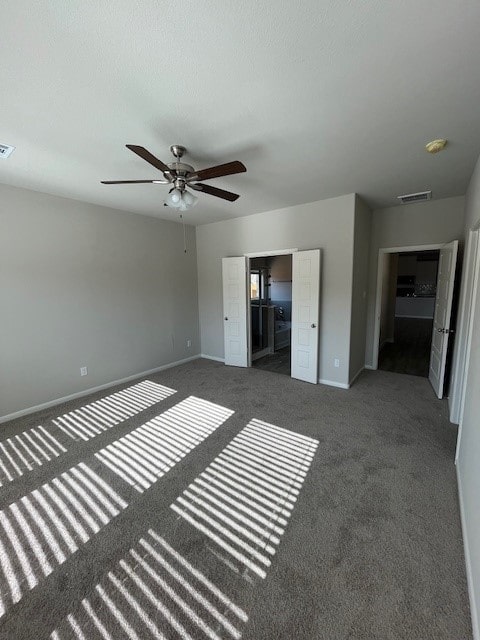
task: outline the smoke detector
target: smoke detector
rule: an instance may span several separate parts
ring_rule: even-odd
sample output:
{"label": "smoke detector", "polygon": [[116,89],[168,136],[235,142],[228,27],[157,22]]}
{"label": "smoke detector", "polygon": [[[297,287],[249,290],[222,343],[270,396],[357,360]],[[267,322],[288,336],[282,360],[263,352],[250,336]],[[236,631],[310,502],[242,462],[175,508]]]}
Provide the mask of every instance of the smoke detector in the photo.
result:
{"label": "smoke detector", "polygon": [[397,197],[401,202],[403,204],[426,201],[432,199],[432,191],[419,192],[418,193],[406,194],[398,196]]}
{"label": "smoke detector", "polygon": [[436,154],[444,149],[447,143],[447,139],[436,139],[432,141],[428,143],[427,143],[425,147],[426,151],[432,154]]}
{"label": "smoke detector", "polygon": [[4,159],[8,158],[15,149],[15,147],[10,145],[0,144],[0,158],[4,158]]}

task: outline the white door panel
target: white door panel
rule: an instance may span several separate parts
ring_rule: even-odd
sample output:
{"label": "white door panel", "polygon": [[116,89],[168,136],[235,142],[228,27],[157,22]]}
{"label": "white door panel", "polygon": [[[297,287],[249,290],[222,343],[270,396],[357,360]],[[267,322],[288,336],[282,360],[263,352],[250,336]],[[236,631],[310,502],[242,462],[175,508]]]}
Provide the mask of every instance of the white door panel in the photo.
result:
{"label": "white door panel", "polygon": [[233,257],[222,259],[223,288],[224,334],[225,358],[225,365],[248,367],[247,330],[247,257]]}
{"label": "white door panel", "polygon": [[440,253],[437,281],[437,287],[430,359],[429,379],[438,398],[443,398],[447,352],[450,332],[450,325],[458,247],[458,241],[454,241],[443,246]]}
{"label": "white door panel", "polygon": [[295,378],[316,384],[318,380],[319,301],[320,271],[320,249],[307,251],[295,252],[292,257],[292,315],[291,375]]}

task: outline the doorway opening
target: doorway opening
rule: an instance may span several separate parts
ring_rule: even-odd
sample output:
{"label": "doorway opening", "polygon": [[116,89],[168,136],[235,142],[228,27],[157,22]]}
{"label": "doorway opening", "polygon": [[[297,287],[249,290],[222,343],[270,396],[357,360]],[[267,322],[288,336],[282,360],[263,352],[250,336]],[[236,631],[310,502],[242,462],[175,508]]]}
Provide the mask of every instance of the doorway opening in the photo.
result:
{"label": "doorway opening", "polygon": [[432,336],[437,290],[437,281],[440,250],[423,250],[383,254],[383,274],[379,344],[378,368],[382,370],[425,377],[429,376]]}
{"label": "doorway opening", "polygon": [[291,333],[292,311],[292,254],[278,255],[249,258],[250,286],[250,319],[251,363],[253,367],[290,376],[291,372]]}

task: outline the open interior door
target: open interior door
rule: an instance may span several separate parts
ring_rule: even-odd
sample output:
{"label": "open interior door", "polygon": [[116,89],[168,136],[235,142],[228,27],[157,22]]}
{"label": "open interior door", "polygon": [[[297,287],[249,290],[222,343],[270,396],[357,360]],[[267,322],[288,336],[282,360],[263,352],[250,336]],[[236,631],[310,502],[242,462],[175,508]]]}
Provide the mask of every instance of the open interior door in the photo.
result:
{"label": "open interior door", "polygon": [[242,257],[222,258],[223,291],[224,335],[225,364],[232,366],[248,367],[247,330],[247,257]]}
{"label": "open interior door", "polygon": [[292,255],[292,286],[291,365],[291,377],[317,384],[318,382],[318,353],[319,331],[319,299],[320,277],[320,249],[296,252]]}
{"label": "open interior door", "polygon": [[430,360],[429,379],[436,394],[439,399],[443,398],[446,362],[449,337],[452,332],[450,326],[458,245],[458,241],[454,241],[443,246],[440,253],[437,281],[437,287]]}

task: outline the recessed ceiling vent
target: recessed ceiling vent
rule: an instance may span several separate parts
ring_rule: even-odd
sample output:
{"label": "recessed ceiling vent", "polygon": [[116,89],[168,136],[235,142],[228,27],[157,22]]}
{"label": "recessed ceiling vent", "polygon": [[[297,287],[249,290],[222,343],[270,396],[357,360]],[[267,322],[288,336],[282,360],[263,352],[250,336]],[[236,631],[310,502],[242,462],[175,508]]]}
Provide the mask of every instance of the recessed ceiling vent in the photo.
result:
{"label": "recessed ceiling vent", "polygon": [[10,145],[0,144],[0,158],[4,158],[4,159],[8,158],[15,149],[15,147]]}
{"label": "recessed ceiling vent", "polygon": [[401,195],[396,197],[402,202],[400,203],[404,204],[426,201],[431,199],[432,195],[432,191],[424,191],[426,192],[421,192],[410,194]]}

